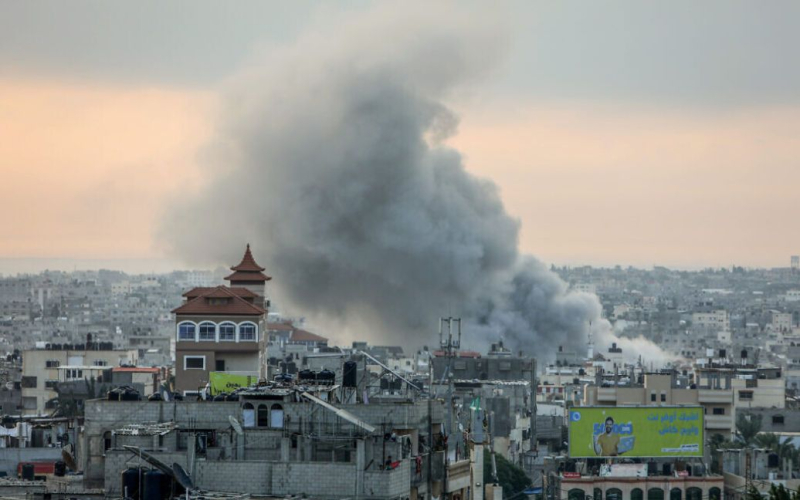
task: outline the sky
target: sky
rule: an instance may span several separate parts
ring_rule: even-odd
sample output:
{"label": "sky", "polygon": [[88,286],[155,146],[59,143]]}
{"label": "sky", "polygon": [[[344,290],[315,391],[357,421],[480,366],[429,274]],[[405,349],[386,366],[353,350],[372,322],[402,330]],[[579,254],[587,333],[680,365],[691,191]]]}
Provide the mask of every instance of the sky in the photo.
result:
{"label": "sky", "polygon": [[[462,2],[448,6],[463,16],[502,18],[502,54],[491,71],[447,98],[461,122],[448,144],[463,153],[468,171],[496,182],[507,208],[521,223],[520,248],[548,263],[682,267],[730,266],[771,267],[788,265],[790,255],[800,254],[800,195],[800,65],[796,64],[800,30],[795,29],[800,3],[789,1],[762,3],[732,0],[652,2],[622,1]],[[278,51],[316,33],[347,30],[347,20],[375,8],[371,2],[143,1],[129,3],[77,0],[70,2],[0,0],[0,167],[2,195],[0,261],[37,267],[71,260],[137,262],[155,269],[192,264],[166,250],[156,230],[168,206],[209,182],[214,152],[208,146],[217,134],[222,91],[239,75],[263,64],[262,54]],[[403,9],[426,9],[426,3],[403,2]]]}

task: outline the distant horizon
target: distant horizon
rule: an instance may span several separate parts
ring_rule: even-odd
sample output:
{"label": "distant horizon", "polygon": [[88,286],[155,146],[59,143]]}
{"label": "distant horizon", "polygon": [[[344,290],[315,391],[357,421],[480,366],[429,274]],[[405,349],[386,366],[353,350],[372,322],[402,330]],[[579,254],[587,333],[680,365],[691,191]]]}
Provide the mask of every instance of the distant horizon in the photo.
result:
{"label": "distant horizon", "polygon": [[[215,266],[189,265],[173,259],[159,258],[82,258],[60,257],[0,257],[0,278],[13,277],[17,275],[38,274],[47,271],[72,272],[83,271],[97,271],[101,270],[118,271],[131,275],[166,274],[177,271],[213,271],[220,267],[226,269],[235,263],[219,264]],[[648,265],[621,263],[597,263],[566,261],[553,262],[542,260],[548,266],[576,268],[581,267],[590,267],[600,269],[611,269],[618,266],[624,269],[652,270],[657,267],[661,267],[676,271],[696,272],[711,269],[729,269],[733,267],[742,267],[748,270],[762,270],[785,269],[790,267],[787,257],[787,264],[769,267],[734,264],[712,266],[706,265],[684,266],[655,263]]]}

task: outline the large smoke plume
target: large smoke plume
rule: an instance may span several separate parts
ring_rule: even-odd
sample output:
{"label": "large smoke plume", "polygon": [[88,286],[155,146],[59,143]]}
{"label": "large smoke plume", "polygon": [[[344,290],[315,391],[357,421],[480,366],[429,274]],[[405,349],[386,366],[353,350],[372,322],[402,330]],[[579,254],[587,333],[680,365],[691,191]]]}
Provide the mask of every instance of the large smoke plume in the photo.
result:
{"label": "large smoke plume", "polygon": [[410,345],[435,344],[438,317],[452,314],[465,318],[465,341],[476,348],[503,338],[508,347],[542,355],[552,354],[559,344],[585,347],[590,322],[601,340],[612,335],[600,317],[601,307],[595,295],[568,292],[565,284],[537,260],[518,252],[519,222],[507,214],[495,184],[466,172],[460,154],[441,142],[455,132],[457,118],[443,103],[466,83],[484,74],[499,52],[496,27],[482,18],[480,26],[448,14],[429,12],[423,17],[382,9],[347,23],[336,33],[322,33],[271,54],[226,87],[218,140],[212,149],[209,187],[198,195],[180,199],[172,208],[160,235],[179,256],[195,261],[230,262],[239,257],[245,241],[251,243],[258,259],[275,279],[269,284],[290,312],[307,316],[322,333],[338,339],[367,338],[373,342]]}

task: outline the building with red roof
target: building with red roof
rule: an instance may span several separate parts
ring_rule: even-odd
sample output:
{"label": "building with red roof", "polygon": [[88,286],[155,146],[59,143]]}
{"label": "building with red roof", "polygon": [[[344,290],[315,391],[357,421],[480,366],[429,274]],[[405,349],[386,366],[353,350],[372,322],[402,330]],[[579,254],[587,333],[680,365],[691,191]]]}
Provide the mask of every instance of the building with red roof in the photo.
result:
{"label": "building with red roof", "polygon": [[266,378],[266,320],[268,303],[265,298],[266,284],[272,278],[262,273],[265,269],[256,263],[248,244],[240,264],[230,268],[234,272],[224,279],[230,282],[230,286],[198,287],[183,293],[184,303],[172,311],[176,319],[176,345],[175,390],[187,395],[191,395],[203,389],[208,382],[211,372],[233,372]]}

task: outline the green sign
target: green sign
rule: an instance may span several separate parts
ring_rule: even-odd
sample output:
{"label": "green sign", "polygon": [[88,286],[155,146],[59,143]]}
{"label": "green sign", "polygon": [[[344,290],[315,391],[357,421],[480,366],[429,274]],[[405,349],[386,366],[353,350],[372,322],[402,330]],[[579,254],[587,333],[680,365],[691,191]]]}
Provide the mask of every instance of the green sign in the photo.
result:
{"label": "green sign", "polygon": [[234,374],[222,372],[211,372],[209,378],[211,394],[216,395],[222,393],[228,393],[238,388],[245,387],[249,387],[258,382],[258,377],[254,375],[250,375]]}
{"label": "green sign", "polygon": [[608,457],[703,457],[704,424],[702,407],[643,407],[575,407],[569,410],[569,456],[575,458]]}

